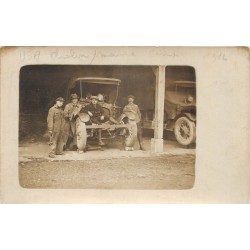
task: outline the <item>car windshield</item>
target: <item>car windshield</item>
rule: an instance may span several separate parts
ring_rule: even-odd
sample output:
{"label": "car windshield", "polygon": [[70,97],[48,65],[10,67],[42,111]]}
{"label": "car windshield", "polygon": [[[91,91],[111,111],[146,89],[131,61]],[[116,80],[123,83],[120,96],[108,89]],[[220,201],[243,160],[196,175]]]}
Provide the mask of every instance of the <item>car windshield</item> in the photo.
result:
{"label": "car windshield", "polygon": [[108,78],[77,78],[72,81],[70,86],[69,93],[69,94],[76,93],[80,98],[84,98],[89,95],[97,95],[100,93],[104,95],[107,102],[114,104],[116,103],[116,101],[118,94],[118,88],[120,83],[120,79]]}
{"label": "car windshield", "polygon": [[195,105],[196,99],[196,83],[193,81],[187,81],[181,80],[183,81],[176,81],[166,86],[166,94],[165,99],[166,101],[174,104],[178,104],[183,105],[181,104],[186,104],[185,101],[187,97],[187,96],[191,96],[194,98],[194,102],[191,104],[187,104],[190,105]]}

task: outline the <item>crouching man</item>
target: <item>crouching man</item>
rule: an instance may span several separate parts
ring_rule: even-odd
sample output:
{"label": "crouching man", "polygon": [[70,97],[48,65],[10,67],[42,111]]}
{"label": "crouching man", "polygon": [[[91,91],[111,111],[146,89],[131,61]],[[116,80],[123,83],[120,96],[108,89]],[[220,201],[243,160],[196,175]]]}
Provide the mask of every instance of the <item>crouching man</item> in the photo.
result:
{"label": "crouching man", "polygon": [[62,97],[58,97],[56,100],[56,104],[52,107],[49,110],[47,120],[48,130],[50,138],[50,140],[49,144],[51,148],[51,150],[48,157],[55,158],[55,155],[62,155],[63,153],[63,148],[64,144],[63,139],[63,132],[65,121],[64,117],[64,113],[62,107],[64,103],[64,99]]}
{"label": "crouching man", "polygon": [[[98,99],[98,105],[99,103],[102,108],[103,108],[104,118],[104,122],[108,121],[112,123],[110,124],[119,124],[119,122],[113,118],[113,115],[112,104],[107,103],[104,99],[104,95],[103,94],[99,94],[97,95]],[[105,114],[105,110],[107,111]]]}
{"label": "crouching man", "polygon": [[[104,122],[105,121],[104,112],[100,104],[98,104],[98,97],[96,96],[91,96],[91,103],[85,107],[80,111],[80,113],[84,112],[89,114],[90,118],[92,123],[96,124],[100,124]],[[102,129],[98,129],[98,138],[99,146],[103,146],[105,145],[102,140]]]}

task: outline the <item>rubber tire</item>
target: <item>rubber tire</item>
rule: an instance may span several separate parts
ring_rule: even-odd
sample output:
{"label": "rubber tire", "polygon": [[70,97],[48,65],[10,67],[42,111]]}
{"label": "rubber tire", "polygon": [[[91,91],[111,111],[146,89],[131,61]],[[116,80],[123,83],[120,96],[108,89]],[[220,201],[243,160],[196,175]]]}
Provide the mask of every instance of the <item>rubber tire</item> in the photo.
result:
{"label": "rubber tire", "polygon": [[[177,142],[184,146],[187,146],[195,142],[196,138],[196,126],[194,122],[190,120],[185,116],[181,116],[183,117],[180,117],[176,120],[174,128],[174,132]],[[187,138],[183,138],[183,137],[180,133],[180,128],[183,123],[186,123],[188,126],[190,130],[190,137],[186,139]]]}
{"label": "rubber tire", "polygon": [[77,117],[76,123],[76,127],[77,143],[77,147],[79,151],[84,151],[86,147],[87,141],[87,135],[86,124],[83,122],[78,118]]}
{"label": "rubber tire", "polygon": [[132,125],[130,129],[128,129],[127,134],[125,136],[125,146],[128,147],[133,147],[137,139],[137,125],[135,121],[134,120],[132,121],[133,120],[128,120],[128,123]]}

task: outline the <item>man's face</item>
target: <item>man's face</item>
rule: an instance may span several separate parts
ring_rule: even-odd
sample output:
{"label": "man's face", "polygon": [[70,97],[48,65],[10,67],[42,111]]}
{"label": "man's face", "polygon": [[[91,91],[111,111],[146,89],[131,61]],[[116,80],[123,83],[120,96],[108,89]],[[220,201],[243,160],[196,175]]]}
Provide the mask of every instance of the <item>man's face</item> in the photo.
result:
{"label": "man's face", "polygon": [[128,102],[131,103],[135,102],[134,101],[134,99],[132,98],[128,98]]}
{"label": "man's face", "polygon": [[89,99],[90,99],[91,95],[92,97],[91,93],[87,92],[86,94],[86,98]]}
{"label": "man's face", "polygon": [[57,101],[56,104],[58,107],[62,107],[64,103],[61,101]]}
{"label": "man's face", "polygon": [[72,99],[72,103],[75,104],[78,102],[78,99]]}
{"label": "man's face", "polygon": [[103,101],[104,99],[104,98],[102,94],[98,94],[98,99],[99,101]]}
{"label": "man's face", "polygon": [[92,104],[96,105],[98,101],[99,100],[93,99],[92,100]]}

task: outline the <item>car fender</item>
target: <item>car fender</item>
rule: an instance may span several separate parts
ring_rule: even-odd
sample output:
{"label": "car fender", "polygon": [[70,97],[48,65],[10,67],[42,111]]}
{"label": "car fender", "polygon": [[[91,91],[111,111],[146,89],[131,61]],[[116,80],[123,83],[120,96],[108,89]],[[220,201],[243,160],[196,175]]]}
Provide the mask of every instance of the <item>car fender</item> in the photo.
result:
{"label": "car fender", "polygon": [[[190,113],[185,112],[181,114],[184,115],[189,119],[190,119],[190,120],[195,122],[196,120],[196,115],[195,115],[191,113]],[[180,116],[179,115],[179,117],[180,117]]]}

